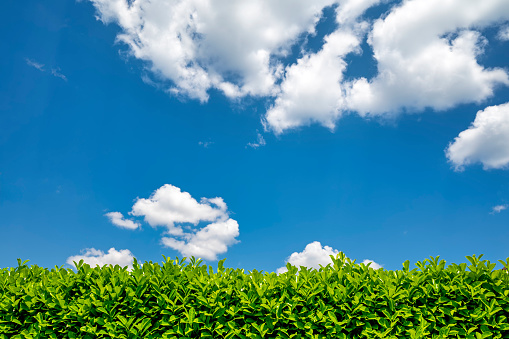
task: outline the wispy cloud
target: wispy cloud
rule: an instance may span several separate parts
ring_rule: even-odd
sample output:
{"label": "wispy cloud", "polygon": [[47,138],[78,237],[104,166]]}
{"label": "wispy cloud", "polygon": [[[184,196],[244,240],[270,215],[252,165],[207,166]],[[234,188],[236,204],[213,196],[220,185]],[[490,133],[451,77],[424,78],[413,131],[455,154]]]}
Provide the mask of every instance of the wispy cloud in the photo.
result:
{"label": "wispy cloud", "polygon": [[163,84],[152,79],[149,75],[145,74],[142,74],[141,76],[141,80],[146,84],[155,88],[160,89],[158,90],[164,89],[163,86]]}
{"label": "wispy cloud", "polygon": [[51,74],[55,76],[56,77],[63,79],[64,81],[68,81],[67,80],[66,76],[61,73],[60,74],[60,69],[58,68],[54,69],[53,67],[51,70]]}
{"label": "wispy cloud", "polygon": [[500,213],[501,211],[506,210],[509,206],[509,205],[505,204],[506,205],[499,205],[495,206],[492,208],[492,212],[490,214]]}
{"label": "wispy cloud", "polygon": [[503,26],[499,31],[497,36],[500,40],[505,41],[509,41],[509,26]]}
{"label": "wispy cloud", "polygon": [[261,146],[267,145],[266,144],[266,142],[261,134],[258,131],[257,136],[257,142],[252,143],[248,143],[248,145],[246,147],[248,146],[256,149],[257,148]]}
{"label": "wispy cloud", "polygon": [[28,58],[25,58],[25,60],[28,65],[33,67],[39,70],[44,72],[44,64],[41,64]]}
{"label": "wispy cloud", "polygon": [[[35,68],[42,72],[47,72],[44,68],[45,65],[33,60],[29,59],[30,58],[25,58],[26,63],[30,66]],[[51,68],[50,73],[54,76],[59,78],[65,81],[67,81],[67,77],[63,74],[60,72],[60,68],[56,67],[57,68]]]}

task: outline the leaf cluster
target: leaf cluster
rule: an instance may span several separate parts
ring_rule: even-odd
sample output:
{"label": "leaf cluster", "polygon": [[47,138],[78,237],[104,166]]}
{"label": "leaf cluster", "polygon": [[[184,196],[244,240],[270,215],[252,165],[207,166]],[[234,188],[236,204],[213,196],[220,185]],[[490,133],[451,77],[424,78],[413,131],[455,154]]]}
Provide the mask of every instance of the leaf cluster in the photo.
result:
{"label": "leaf cluster", "polygon": [[[189,266],[181,265],[185,259],[172,261],[165,257],[162,265],[145,262],[141,268],[135,258],[132,273],[117,265],[92,268],[82,260],[75,264],[79,272],[56,267],[50,271],[34,266],[29,267],[18,258],[18,268],[4,269],[0,272],[0,339],[43,338],[269,338],[463,338],[472,339],[509,337],[509,271],[493,270],[496,265],[475,256],[466,256],[470,264],[450,265],[445,269],[445,260],[431,257],[415,264],[417,268],[410,271],[408,260],[403,263],[403,269],[399,271],[373,270],[369,265],[355,264],[341,252],[335,257],[331,255],[333,266],[320,267],[319,271],[301,266],[300,270],[287,263],[288,272],[280,275],[251,271],[246,275],[243,270],[224,269],[224,260],[220,260],[216,274],[211,267],[202,266],[192,257]],[[509,267],[509,257],[506,262],[500,261],[505,267]]]}

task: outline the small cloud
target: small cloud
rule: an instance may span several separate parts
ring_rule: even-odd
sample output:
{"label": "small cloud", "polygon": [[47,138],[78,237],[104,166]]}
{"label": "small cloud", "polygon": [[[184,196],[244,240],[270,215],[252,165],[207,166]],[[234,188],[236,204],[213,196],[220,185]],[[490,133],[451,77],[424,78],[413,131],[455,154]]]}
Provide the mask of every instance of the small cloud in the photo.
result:
{"label": "small cloud", "polygon": [[492,212],[490,214],[500,213],[501,211],[506,210],[509,206],[509,205],[505,204],[506,205],[499,205],[495,206],[492,208]]}
{"label": "small cloud", "polygon": [[[328,246],[322,246],[320,242],[314,241],[306,246],[303,252],[294,252],[288,257],[286,261],[300,270],[300,266],[306,267],[309,269],[313,268],[319,271],[320,265],[325,268],[329,263],[333,268],[333,262],[330,257],[330,255],[336,256],[339,252],[339,251]],[[371,262],[370,267],[376,270],[381,268],[382,266],[372,260],[366,259],[362,263],[366,265]],[[278,275],[288,271],[286,267],[280,267],[275,271]]]}
{"label": "small cloud", "polygon": [[463,171],[465,166],[477,163],[482,163],[485,170],[492,169],[509,169],[509,102],[504,104],[488,107],[483,110],[478,111],[475,119],[469,128],[461,132],[448,146],[445,151],[449,162],[454,166],[455,170],[459,172]]}
{"label": "small cloud", "polygon": [[110,248],[107,254],[101,251],[94,248],[88,248],[90,249],[85,249],[85,253],[81,255],[72,256],[67,259],[66,263],[73,266],[75,268],[73,260],[77,263],[83,259],[84,263],[88,264],[91,268],[95,268],[98,264],[101,267],[105,265],[111,265],[113,266],[118,265],[123,268],[127,266],[128,267],[128,271],[132,271],[133,267],[132,265],[134,258],[133,254],[127,249],[118,251],[114,248]]}
{"label": "small cloud", "polygon": [[204,142],[200,141],[199,144],[200,145],[204,147],[204,148],[208,148],[210,145],[214,143],[215,142],[209,142],[211,141]]}
{"label": "small cloud", "polygon": [[27,58],[25,58],[25,60],[28,65],[33,67],[41,71],[44,71],[44,64],[41,64],[37,62]]}
{"label": "small cloud", "polygon": [[64,81],[68,81],[67,80],[66,76],[61,73],[60,74],[60,69],[58,68],[54,69],[53,67],[51,70],[51,74],[55,76],[56,77],[63,79]]}
{"label": "small cloud", "polygon": [[140,225],[140,224],[128,219],[125,219],[122,214],[123,213],[117,212],[112,212],[104,214],[110,219],[110,222],[117,226],[124,228],[131,229],[136,229],[141,226]]}
{"label": "small cloud", "polygon": [[146,74],[142,74],[141,78],[142,82],[146,84],[155,88],[160,89],[162,88],[161,84],[160,84],[153,80]]}
{"label": "small cloud", "polygon": [[263,137],[258,131],[257,134],[257,142],[253,143],[248,143],[248,145],[246,145],[256,149],[257,148],[261,146],[265,146],[266,144],[266,142]]}
{"label": "small cloud", "polygon": [[509,26],[505,26],[500,29],[497,36],[498,39],[504,41],[509,41]]}

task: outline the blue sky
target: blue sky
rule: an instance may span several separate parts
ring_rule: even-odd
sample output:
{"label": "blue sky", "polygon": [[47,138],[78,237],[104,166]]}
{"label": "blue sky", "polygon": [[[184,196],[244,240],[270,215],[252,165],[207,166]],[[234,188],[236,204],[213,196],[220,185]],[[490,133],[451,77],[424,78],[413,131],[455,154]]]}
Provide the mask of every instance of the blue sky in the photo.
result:
{"label": "blue sky", "polygon": [[17,267],[17,257],[39,266],[72,268],[81,259],[90,264],[131,266],[134,256],[140,262],[196,256],[216,269],[218,260],[226,258],[225,267],[283,273],[287,264],[317,268],[331,263],[329,256],[341,251],[354,261],[389,270],[400,270],[404,261],[415,262],[438,256],[449,264],[467,262],[465,256],[482,254],[493,263],[509,258],[509,67],[509,4],[506,0],[472,1],[452,0],[443,6],[439,0],[380,1],[376,0],[264,1],[166,1],[160,0],[20,1],[6,1],[0,14],[4,36],[0,43],[0,184],[0,232],[4,242],[0,249],[0,267]]}

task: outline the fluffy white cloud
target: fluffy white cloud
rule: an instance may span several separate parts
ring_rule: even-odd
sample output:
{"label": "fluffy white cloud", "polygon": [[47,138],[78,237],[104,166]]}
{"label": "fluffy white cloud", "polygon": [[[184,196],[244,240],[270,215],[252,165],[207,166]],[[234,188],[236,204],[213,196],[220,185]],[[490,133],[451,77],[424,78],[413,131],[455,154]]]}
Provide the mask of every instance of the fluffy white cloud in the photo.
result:
{"label": "fluffy white cloud", "polygon": [[196,201],[188,192],[182,192],[180,188],[167,184],[156,190],[149,199],[138,199],[133,206],[130,214],[134,216],[144,216],[146,222],[153,226],[164,225],[173,229],[175,223],[191,223],[195,225],[202,221],[214,221],[219,219],[224,220],[228,219],[228,214],[226,213],[227,207],[222,198],[217,197],[210,199],[202,198],[200,202]]}
{"label": "fluffy white cloud", "polygon": [[208,99],[208,89],[213,88],[221,90],[230,98],[248,95],[271,95],[274,91],[274,84],[280,75],[280,64],[272,57],[285,55],[289,48],[302,33],[313,33],[324,7],[334,4],[336,0],[283,0],[279,1],[259,0],[234,1],[226,0],[132,0],[90,0],[97,9],[99,19],[105,23],[115,22],[123,29],[116,39],[127,44],[135,57],[149,62],[152,70],[162,78],[172,80],[176,86],[171,91],[175,93],[181,93],[203,101]]}
{"label": "fluffy white cloud", "polygon": [[449,145],[446,150],[446,155],[457,171],[463,170],[464,166],[479,162],[483,164],[484,169],[500,169],[507,168],[509,161],[509,102],[501,105],[488,107],[482,111],[478,111],[475,120],[469,128],[461,132]]}
{"label": "fluffy white cloud", "polygon": [[115,248],[110,248],[107,254],[99,250],[93,248],[89,248],[91,249],[86,249],[84,254],[69,257],[65,262],[70,265],[75,269],[73,261],[76,261],[76,263],[83,259],[84,263],[89,264],[91,268],[95,268],[97,264],[101,267],[105,265],[110,265],[110,264],[114,266],[118,264],[121,268],[128,267],[128,271],[131,271],[133,268],[132,264],[133,264],[134,257],[129,250],[124,250],[116,251]]}
{"label": "fluffy white cloud", "polygon": [[[364,37],[364,30],[354,30],[359,16],[381,0],[349,0],[289,1],[248,0],[240,2],[221,0],[90,0],[97,9],[99,19],[106,23],[115,22],[123,29],[116,39],[125,43],[136,58],[147,61],[150,69],[162,80],[171,80],[175,85],[170,91],[204,101],[208,100],[208,89],[216,88],[232,99],[249,95],[255,96],[276,97],[264,118],[264,125],[278,134],[288,129],[316,122],[332,129],[344,110],[356,111],[362,116],[398,112],[404,109],[411,112],[430,107],[437,110],[445,110],[462,103],[480,102],[491,96],[497,84],[509,84],[508,74],[503,69],[486,69],[476,61],[487,42],[477,30],[509,20],[509,3],[505,0],[469,1],[459,0],[406,0],[392,9],[389,15],[376,21],[368,40],[373,48],[379,74],[373,79],[360,78],[343,84],[343,75],[347,66],[343,59],[348,53],[355,52]],[[294,65],[283,65],[280,60],[303,33],[313,33],[324,7],[336,5],[337,31],[327,36],[321,49],[316,53],[303,52],[303,56]],[[504,39],[509,31],[506,27],[500,30],[499,38]]]}
{"label": "fluffy white cloud", "polygon": [[378,4],[381,0],[342,0],[336,8],[336,22],[339,26],[335,31],[324,38],[324,43],[321,49],[315,53],[307,52],[292,65],[286,67],[280,89],[274,103],[267,112],[263,120],[266,130],[271,129],[278,135],[286,130],[313,123],[318,123],[332,130],[345,107],[344,90],[342,85],[343,75],[347,67],[344,58],[350,53],[354,52],[358,54],[362,52],[359,46],[369,26],[367,22],[357,22],[358,18],[370,7]]}
{"label": "fluffy white cloud", "polygon": [[[177,187],[168,184],[159,188],[147,199],[138,198],[129,214],[135,216],[142,217],[152,226],[166,226],[168,230],[160,243],[165,246],[176,250],[189,260],[191,256],[208,260],[217,260],[217,255],[226,252],[228,247],[239,242],[235,238],[239,236],[239,224],[228,216],[227,206],[221,197],[209,198],[202,198],[200,202],[196,201],[188,192],[183,192]],[[102,251],[92,248],[86,250],[85,254],[69,257],[66,262],[74,267],[73,260],[77,262],[82,259],[93,268],[98,263],[101,267],[106,264],[119,265],[123,267],[128,266],[131,271],[134,257],[128,249],[117,251],[112,247],[106,255]],[[115,226],[133,230],[140,227],[139,223],[124,218],[121,212],[110,212],[105,214]],[[211,222],[196,232],[187,233],[183,231],[182,227],[175,225],[189,223],[197,225],[201,222]],[[184,238],[179,241],[174,237]],[[185,228],[191,229],[190,225]]]}
{"label": "fluffy white cloud", "polygon": [[105,214],[110,220],[114,225],[124,228],[131,229],[136,229],[141,226],[140,225],[140,224],[128,219],[125,219],[122,214],[123,213],[117,212],[110,212]]}
{"label": "fluffy white cloud", "polygon": [[178,251],[184,256],[188,258],[193,256],[207,260],[217,260],[217,254],[224,253],[227,251],[228,247],[240,242],[241,241],[234,239],[239,236],[239,226],[236,220],[230,219],[226,219],[228,220],[215,222],[210,224],[193,234],[185,234],[184,236],[185,240],[177,240],[174,238],[164,237],[162,240],[162,244]]}
{"label": "fluffy white cloud", "polygon": [[336,20],[338,24],[343,25],[350,25],[356,22],[359,17],[368,9],[382,2],[382,0],[339,0],[339,5],[336,9]]}
{"label": "fluffy white cloud", "polygon": [[509,205],[505,204],[507,205],[498,205],[493,207],[491,214],[499,213],[504,210],[506,210],[509,206]]}
{"label": "fluffy white cloud", "polygon": [[[184,1],[134,0],[130,4],[125,0],[91,0],[98,11],[99,17],[104,23],[115,22],[124,30],[117,38],[127,44],[135,57],[150,62],[151,70],[162,78],[172,80],[176,86],[170,90],[174,93],[181,93],[205,102],[208,98],[207,90],[217,88],[230,98],[246,96],[272,96],[282,92],[267,115],[267,123],[275,132],[313,122],[318,122],[332,128],[338,116],[343,97],[340,83],[346,64],[341,58],[358,46],[362,37],[348,29],[365,10],[381,0],[354,0],[284,1],[252,0],[239,2],[223,0],[209,1],[188,0]],[[283,74],[284,66],[277,60],[287,54],[290,47],[302,33],[313,33],[324,7],[337,5],[337,20],[342,28],[328,37],[321,51],[316,54],[306,53],[297,64],[287,67],[285,78],[281,89],[277,83]]]}
{"label": "fluffy white cloud", "polygon": [[444,110],[462,103],[479,102],[493,95],[493,89],[498,84],[509,84],[508,74],[503,69],[487,69],[477,63],[477,57],[483,53],[483,48],[487,42],[475,29],[497,24],[504,19],[509,19],[509,2],[504,0],[467,1],[460,0],[405,0],[401,5],[394,8],[386,18],[376,20],[368,41],[373,48],[375,58],[378,64],[378,74],[374,79],[368,80],[364,78],[356,79],[347,86],[348,108],[357,112],[362,116],[369,114],[373,115],[399,111],[403,107],[411,111],[420,111],[427,107],[439,110]]}
{"label": "fluffy white cloud", "polygon": [[266,125],[276,133],[281,134],[284,130],[316,122],[320,123],[328,128],[333,129],[344,105],[341,84],[346,66],[343,56],[357,49],[361,41],[358,33],[351,30],[338,30],[325,38],[325,42],[320,52],[306,54],[294,64],[286,68],[285,77],[281,85],[281,91],[277,97],[274,104],[265,115]]}
{"label": "fluffy white cloud", "polygon": [[[300,270],[300,266],[317,269],[317,272],[320,268],[320,265],[324,267],[330,264],[333,268],[333,262],[329,255],[335,256],[340,252],[337,250],[333,250],[331,247],[327,246],[322,247],[320,242],[316,241],[306,246],[303,252],[294,252],[288,257],[286,261]],[[362,264],[372,263],[369,266],[374,269],[378,269],[383,267],[371,260],[365,259]],[[279,267],[276,272],[278,275],[288,271],[286,267]]]}
{"label": "fluffy white cloud", "polygon": [[[185,240],[179,240],[169,237],[162,238],[161,244],[179,251],[184,256],[188,257],[193,256],[208,260],[216,260],[218,254],[226,252],[227,247],[239,242],[235,238],[239,236],[239,227],[237,222],[229,217],[226,204],[221,197],[209,198],[202,198],[200,202],[194,199],[188,192],[184,192],[172,185],[166,184],[158,189],[147,199],[137,199],[129,214],[136,216],[142,216],[147,223],[152,226],[167,226],[166,234],[175,237],[181,237]],[[201,222],[211,222],[197,232],[186,233],[179,224],[190,223],[196,226]],[[192,229],[188,225],[186,229]]]}

